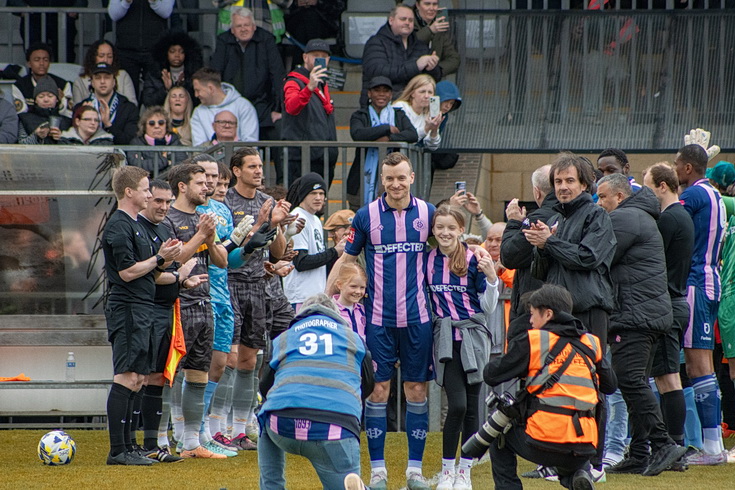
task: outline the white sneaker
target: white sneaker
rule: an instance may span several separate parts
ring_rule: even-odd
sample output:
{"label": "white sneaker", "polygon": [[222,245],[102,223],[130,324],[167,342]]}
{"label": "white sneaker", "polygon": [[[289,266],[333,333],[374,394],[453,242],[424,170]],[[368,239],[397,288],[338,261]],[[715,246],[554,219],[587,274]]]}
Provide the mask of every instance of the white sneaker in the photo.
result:
{"label": "white sneaker", "polygon": [[728,451],[727,456],[727,462],[730,463],[735,463],[735,447],[734,447]]}
{"label": "white sneaker", "polygon": [[345,476],[344,483],[344,490],[365,490],[365,487],[359,475],[355,473],[351,473]]}
{"label": "white sneaker", "polygon": [[454,486],[455,476],[454,472],[448,470],[444,470],[440,475],[438,484],[435,490],[453,490]]}
{"label": "white sneaker", "polygon": [[590,474],[592,478],[594,483],[605,483],[606,481],[606,474],[604,466],[601,470],[597,470],[596,468],[592,467],[590,470]]}
{"label": "white sneaker", "polygon": [[370,484],[369,487],[375,490],[383,490],[387,489],[387,470],[383,469],[373,470],[371,474]]}
{"label": "white sneaker", "polygon": [[470,475],[462,471],[458,471],[454,480],[453,486],[453,490],[472,490],[472,485]]}

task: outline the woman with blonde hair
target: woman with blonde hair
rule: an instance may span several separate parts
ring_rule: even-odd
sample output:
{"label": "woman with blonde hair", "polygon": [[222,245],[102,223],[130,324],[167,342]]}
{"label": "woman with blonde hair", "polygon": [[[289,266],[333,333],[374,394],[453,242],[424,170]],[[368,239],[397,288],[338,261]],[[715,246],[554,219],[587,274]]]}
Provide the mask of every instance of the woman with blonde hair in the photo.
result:
{"label": "woman with blonde hair", "polygon": [[[144,111],[138,123],[138,134],[129,144],[139,146],[181,146],[180,137],[171,131],[171,121],[167,111],[160,106],[154,106]],[[127,155],[127,161],[129,165],[140,167],[148,171],[156,178],[168,171],[169,167],[179,160],[183,160],[188,156],[184,153],[180,152],[140,151],[130,151]]]}
{"label": "woman with blonde hair", "polygon": [[428,74],[420,74],[410,80],[392,107],[402,109],[410,120],[417,131],[419,144],[430,150],[438,149],[441,140],[439,129],[444,116],[440,112],[435,118],[430,118],[429,110],[430,98],[435,95],[436,85],[434,79]]}
{"label": "woman with blonde hair", "polygon": [[192,142],[191,123],[191,117],[193,110],[193,103],[188,91],[183,86],[174,86],[169,90],[164,102],[163,109],[170,115],[171,121],[171,131],[179,136],[182,146],[191,146]]}

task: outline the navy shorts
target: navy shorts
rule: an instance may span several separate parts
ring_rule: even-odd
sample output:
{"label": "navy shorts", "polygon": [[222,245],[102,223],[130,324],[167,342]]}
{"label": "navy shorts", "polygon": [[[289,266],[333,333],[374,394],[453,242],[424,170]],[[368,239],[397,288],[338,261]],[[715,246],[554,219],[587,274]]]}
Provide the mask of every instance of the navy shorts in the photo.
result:
{"label": "navy shorts", "polygon": [[690,309],[689,323],[684,333],[682,347],[687,348],[713,350],[715,337],[714,334],[714,326],[718,313],[719,302],[708,298],[704,290],[693,286],[688,286],[687,291],[687,299]]}
{"label": "navy shorts", "polygon": [[154,353],[154,334],[152,312],[153,306],[145,305],[124,303],[108,304],[105,309],[105,314],[108,333],[108,339],[112,345],[113,373],[118,374],[129,372],[146,375],[150,373],[153,365]]}
{"label": "navy shorts", "polygon": [[366,342],[376,368],[375,381],[380,382],[389,381],[393,377],[396,362],[400,361],[402,381],[415,382],[423,382],[432,380],[435,376],[433,365],[433,329],[431,321],[427,323],[398,328],[379,326],[368,323],[366,327]]}

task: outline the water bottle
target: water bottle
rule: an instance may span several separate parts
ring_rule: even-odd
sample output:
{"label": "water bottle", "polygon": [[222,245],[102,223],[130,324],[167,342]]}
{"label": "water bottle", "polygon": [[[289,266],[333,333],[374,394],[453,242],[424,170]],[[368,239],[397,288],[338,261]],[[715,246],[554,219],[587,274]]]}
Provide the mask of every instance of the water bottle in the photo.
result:
{"label": "water bottle", "polygon": [[75,358],[73,352],[69,352],[66,362],[66,382],[75,382],[75,373],[76,363]]}

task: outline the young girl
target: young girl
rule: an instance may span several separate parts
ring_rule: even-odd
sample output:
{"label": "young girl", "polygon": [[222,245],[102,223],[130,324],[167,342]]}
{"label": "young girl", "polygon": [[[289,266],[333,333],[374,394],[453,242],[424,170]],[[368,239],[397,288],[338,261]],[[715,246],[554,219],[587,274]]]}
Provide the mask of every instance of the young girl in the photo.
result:
{"label": "young girl", "polygon": [[438,384],[445,387],[448,403],[448,411],[444,427],[443,442],[442,470],[437,490],[471,489],[470,473],[472,458],[462,452],[458,467],[455,473],[455,457],[461,430],[463,444],[478,428],[478,401],[482,380],[482,371],[489,356],[490,346],[489,332],[485,320],[485,314],[493,311],[497,302],[498,286],[493,260],[488,256],[479,259],[460,239],[465,230],[464,218],[460,210],[449,206],[440,206],[434,214],[432,228],[439,247],[429,252],[426,276],[434,315],[434,358]]}
{"label": "young girl", "polygon": [[364,306],[360,302],[365,295],[367,277],[363,268],[356,264],[347,263],[341,265],[335,284],[335,285],[340,294],[333,296],[339,308],[341,316],[351,325],[353,330],[365,340],[365,333],[366,319]]}

